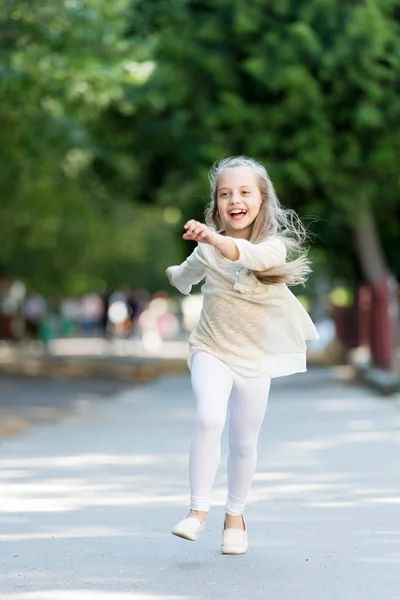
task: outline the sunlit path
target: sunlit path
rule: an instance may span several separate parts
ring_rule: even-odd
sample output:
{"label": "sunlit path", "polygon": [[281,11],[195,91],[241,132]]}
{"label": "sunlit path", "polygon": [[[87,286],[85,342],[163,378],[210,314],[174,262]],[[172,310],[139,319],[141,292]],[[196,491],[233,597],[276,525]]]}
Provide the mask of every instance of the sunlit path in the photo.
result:
{"label": "sunlit path", "polygon": [[187,504],[187,450],[191,434],[194,409],[187,376],[167,378],[137,389],[122,390],[113,400],[100,399],[84,412],[68,414],[56,423],[35,427],[2,445],[0,467],[0,600],[179,600],[212,598],[338,600],[399,600],[400,580],[400,411],[393,400],[376,397],[369,391],[339,377],[331,370],[317,369],[303,375],[275,381],[259,447],[259,465],[247,511],[250,551],[242,557],[223,557],[219,552],[225,492],[226,437],[223,444],[224,456],[213,496],[213,507],[204,535],[194,544],[172,537],[168,529],[183,515]]}

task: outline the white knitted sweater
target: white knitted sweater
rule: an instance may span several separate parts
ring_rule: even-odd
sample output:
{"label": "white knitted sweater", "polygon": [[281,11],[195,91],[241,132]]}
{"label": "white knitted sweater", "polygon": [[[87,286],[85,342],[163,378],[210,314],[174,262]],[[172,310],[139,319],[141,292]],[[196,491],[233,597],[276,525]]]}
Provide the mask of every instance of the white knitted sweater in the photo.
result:
{"label": "white knitted sweater", "polygon": [[249,270],[261,271],[284,264],[286,257],[286,248],[278,237],[271,237],[257,245],[243,239],[230,238],[235,242],[240,255],[237,261],[232,261],[217,255],[213,246],[200,243],[186,261],[179,266],[172,267],[172,282],[182,294],[189,294],[193,285],[200,282],[205,276],[205,282],[201,289],[204,296],[200,318],[189,338],[190,353],[188,361],[189,369],[194,352],[203,350],[216,357],[244,376],[255,377],[266,375],[277,377],[306,370],[306,339],[318,339],[318,334],[307,312],[285,284],[267,285],[261,282]]}

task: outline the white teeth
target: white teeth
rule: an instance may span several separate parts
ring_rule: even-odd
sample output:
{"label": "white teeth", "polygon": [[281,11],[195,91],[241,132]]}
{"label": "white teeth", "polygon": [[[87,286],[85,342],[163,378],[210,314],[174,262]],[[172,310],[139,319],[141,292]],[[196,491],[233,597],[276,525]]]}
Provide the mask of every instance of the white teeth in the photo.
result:
{"label": "white teeth", "polygon": [[228,213],[231,215],[246,214],[246,212],[248,212],[243,209],[239,209],[237,210],[233,210]]}

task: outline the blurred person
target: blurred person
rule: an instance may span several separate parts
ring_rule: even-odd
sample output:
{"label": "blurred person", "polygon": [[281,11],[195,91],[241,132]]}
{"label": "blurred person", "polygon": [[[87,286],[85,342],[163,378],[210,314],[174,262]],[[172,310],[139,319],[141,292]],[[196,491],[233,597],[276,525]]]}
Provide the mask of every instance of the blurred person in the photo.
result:
{"label": "blurred person", "polygon": [[101,334],[104,304],[99,294],[95,293],[88,293],[83,296],[81,300],[80,313],[81,325],[87,337],[93,337]]}
{"label": "blurred person", "polygon": [[101,327],[102,335],[105,337],[107,334],[108,311],[109,303],[109,295],[106,291],[100,295],[103,307],[102,314]]}
{"label": "blurred person", "polygon": [[146,350],[151,353],[155,353],[160,350],[165,340],[173,339],[179,332],[179,319],[172,313],[170,309],[168,296],[166,294],[156,293],[153,297],[147,308],[143,310],[138,320],[138,326],[141,333],[141,340]]}
{"label": "blurred person", "polygon": [[[189,363],[192,387],[197,402],[197,414],[189,455],[190,511],[171,531],[175,535],[194,541],[204,528],[210,505],[210,496],[221,457],[221,437],[224,427],[229,403],[230,415],[229,426],[228,489],[221,549],[223,554],[243,554],[248,547],[247,532],[243,513],[256,467],[258,437],[265,415],[272,378],[306,371],[306,339],[315,339],[319,336],[307,312],[286,286],[305,282],[310,271],[310,265],[303,247],[305,230],[293,211],[281,207],[266,169],[259,163],[246,157],[233,157],[219,162],[210,170],[211,202],[206,211],[206,225],[191,219],[186,224],[183,239],[197,241],[199,245],[183,264],[166,268],[167,279],[182,293],[189,294],[192,286],[206,278],[202,289],[204,300],[200,318],[189,339]],[[287,250],[298,257],[286,263]]]}
{"label": "blurred person", "polygon": [[73,335],[77,325],[80,321],[81,317],[81,305],[79,301],[75,298],[63,298],[60,303],[61,331],[62,336],[69,337]]}
{"label": "blurred person", "polygon": [[125,291],[119,290],[111,294],[108,301],[107,318],[107,334],[113,337],[117,337],[126,338],[130,336],[132,332],[132,309]]}
{"label": "blurred person", "polygon": [[135,337],[142,340],[143,331],[142,326],[140,322],[141,315],[147,310],[151,301],[152,297],[149,291],[145,289],[140,288],[131,291],[128,298],[128,301],[132,310],[132,324],[131,337]]}
{"label": "blurred person", "polygon": [[22,314],[22,309],[26,294],[26,288],[24,282],[2,278],[0,280],[0,339],[10,339],[14,341],[22,341],[25,333],[25,320]]}
{"label": "blurred person", "polygon": [[29,337],[39,338],[40,328],[46,312],[47,304],[44,298],[39,293],[30,292],[25,299],[23,303],[21,313],[25,322],[25,330]]}
{"label": "blurred person", "polygon": [[139,318],[143,311],[148,306],[150,294],[145,290],[130,290],[127,294],[127,305],[128,303],[131,319],[131,331],[130,333],[131,337],[135,336],[138,332],[138,322]]}
{"label": "blurred person", "polygon": [[46,309],[42,318],[39,331],[40,338],[43,343],[46,350],[48,350],[50,342],[59,334],[60,326],[60,314],[59,303],[56,298],[48,298],[46,305]]}
{"label": "blurred person", "polygon": [[163,340],[169,340],[178,339],[181,329],[180,321],[176,313],[177,309],[176,305],[174,301],[167,296],[164,301],[164,310],[160,311],[158,322],[159,331],[161,336]]}
{"label": "blurred person", "polygon": [[158,322],[160,311],[164,308],[159,306],[157,299],[152,299],[147,308],[143,310],[138,320],[138,327],[141,334],[141,340],[144,347],[149,353],[157,353],[162,346],[163,342],[159,329]]}
{"label": "blurred person", "polygon": [[181,304],[182,318],[182,323],[183,329],[187,332],[191,332],[199,319],[201,313],[203,298],[201,294],[193,294],[184,298]]}

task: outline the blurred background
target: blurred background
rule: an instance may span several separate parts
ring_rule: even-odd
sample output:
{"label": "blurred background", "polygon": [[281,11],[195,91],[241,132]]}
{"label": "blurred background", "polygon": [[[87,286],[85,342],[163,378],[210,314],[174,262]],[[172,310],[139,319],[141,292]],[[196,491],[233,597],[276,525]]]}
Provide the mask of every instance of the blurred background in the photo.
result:
{"label": "blurred background", "polygon": [[350,361],[398,376],[400,372],[399,314],[400,238],[400,2],[389,0],[342,1],[338,0],[150,0],[3,0],[0,10],[1,48],[0,87],[1,120],[0,133],[0,363],[5,364],[16,351],[60,355],[185,356],[187,336],[201,308],[201,293],[180,298],[165,280],[165,267],[182,262],[194,247],[181,239],[183,224],[189,218],[202,219],[209,194],[207,174],[212,163],[225,156],[245,154],[265,163],[283,205],[295,209],[308,227],[314,271],[306,287],[293,289],[314,318],[322,338],[309,348],[314,359],[326,362]]}

